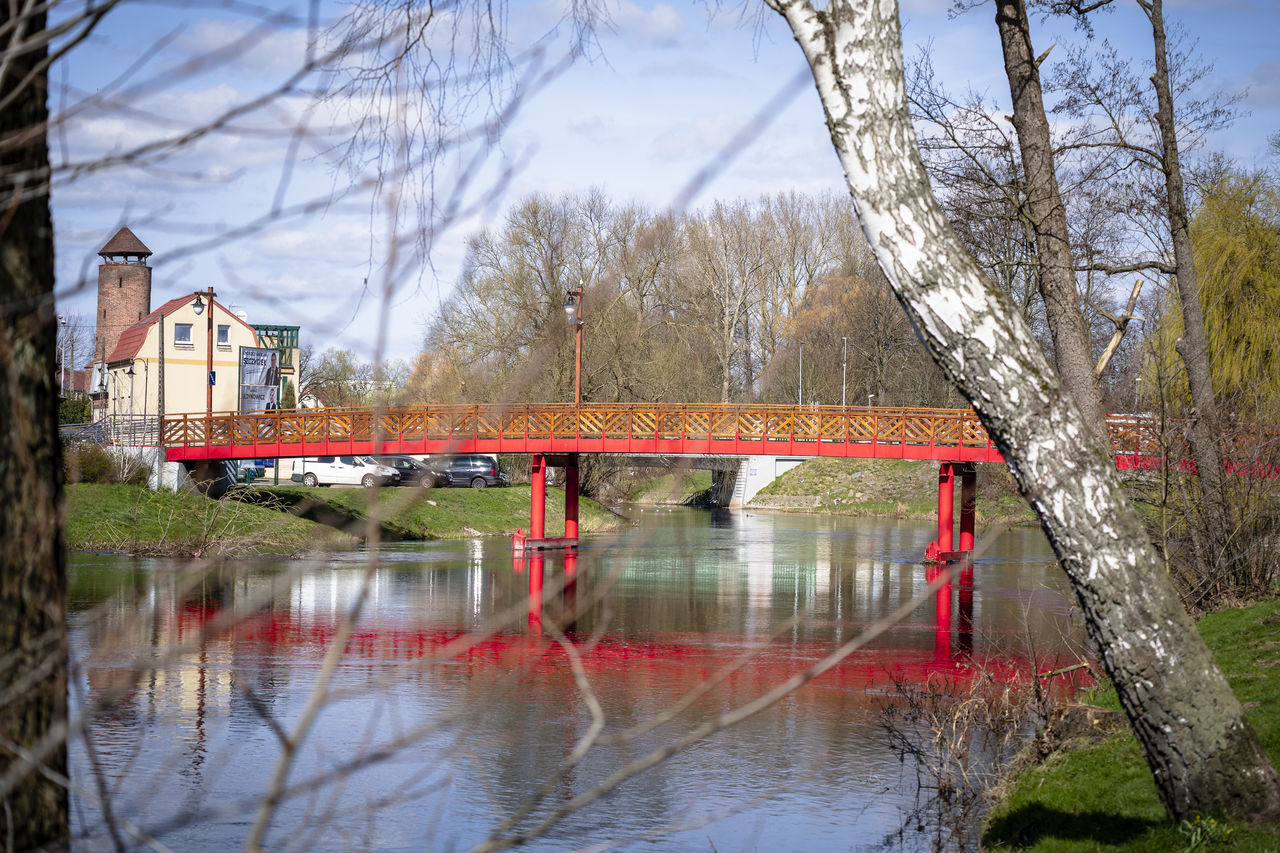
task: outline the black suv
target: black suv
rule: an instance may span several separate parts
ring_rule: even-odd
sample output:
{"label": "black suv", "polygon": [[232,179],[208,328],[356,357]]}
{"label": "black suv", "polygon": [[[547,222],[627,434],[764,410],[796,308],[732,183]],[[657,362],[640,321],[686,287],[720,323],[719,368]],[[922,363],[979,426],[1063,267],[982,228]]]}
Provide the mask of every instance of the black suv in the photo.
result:
{"label": "black suv", "polygon": [[505,486],[511,484],[509,475],[499,470],[495,461],[489,456],[474,454],[433,457],[426,466],[434,476],[437,485],[460,486],[469,486],[473,488],[484,488],[488,486]]}
{"label": "black suv", "polygon": [[395,469],[399,475],[399,485],[408,486],[421,486],[425,488],[429,488],[437,484],[436,475],[422,462],[412,457],[397,455],[381,455],[372,457],[381,464]]}

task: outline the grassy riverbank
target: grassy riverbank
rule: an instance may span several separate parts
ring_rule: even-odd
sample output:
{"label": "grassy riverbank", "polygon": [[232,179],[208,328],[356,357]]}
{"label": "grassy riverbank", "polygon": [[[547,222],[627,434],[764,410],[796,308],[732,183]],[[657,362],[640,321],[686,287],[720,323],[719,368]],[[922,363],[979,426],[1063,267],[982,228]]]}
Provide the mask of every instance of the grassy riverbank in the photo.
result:
{"label": "grassy riverbank", "polygon": [[[937,516],[937,463],[900,460],[867,460],[814,458],[787,472],[760,491],[750,504],[754,508],[872,517],[890,517],[931,520]],[[997,523],[1036,524],[1035,516],[1018,493],[1005,466],[978,465],[977,523],[984,528]]]}
{"label": "grassy riverbank", "polygon": [[[988,818],[983,849],[1063,853],[1067,851],[1123,851],[1129,853],[1202,850],[1280,851],[1280,827],[1216,821],[1206,816],[1183,824],[1168,820],[1157,797],[1151,774],[1142,758],[1133,735],[1126,727],[1093,744],[1072,744],[1020,772],[1007,785],[1003,798]],[[1197,626],[1235,691],[1272,762],[1280,765],[1280,599],[1273,599],[1250,607],[1223,611],[1206,616]],[[1112,690],[1090,698],[1097,704],[1117,711],[1120,707]]]}
{"label": "grassy riverbank", "polygon": [[712,482],[712,472],[708,470],[697,470],[691,469],[663,474],[655,477],[638,478],[624,491],[627,499],[631,503],[653,505],[702,505],[709,501]]}
{"label": "grassy riverbank", "polygon": [[172,556],[227,556],[284,555],[351,547],[357,540],[332,528],[266,508],[230,501],[213,501],[196,494],[158,492],[134,485],[78,484],[65,486],[67,505],[65,536],[69,550]]}
{"label": "grassy riverbank", "polygon": [[[391,488],[374,490],[294,487],[257,487],[239,490],[236,498],[290,506],[293,512],[327,511],[344,515],[348,521],[337,524],[350,532],[363,536],[365,524],[375,508],[386,538],[419,540],[464,538],[480,535],[512,534],[519,527],[528,532],[530,513],[530,487],[526,485],[503,488],[475,489],[451,488],[423,490],[405,488]],[[584,496],[579,503],[580,532],[589,533],[615,528],[626,524],[624,519]],[[551,488],[547,495],[545,519],[548,535],[559,535],[563,529],[564,505],[563,491]]]}
{"label": "grassy riverbank", "polygon": [[[236,488],[227,499],[215,501],[193,494],[150,491],[140,486],[80,484],[67,486],[66,542],[70,550],[177,556],[223,556],[286,555],[351,547],[368,535],[368,521],[376,503],[383,539],[422,540],[512,533],[529,525],[529,486],[487,489],[380,490],[264,486]],[[580,528],[585,534],[625,524],[618,516],[585,497],[580,502]],[[546,529],[555,536],[563,529],[563,493],[553,489],[547,496]]]}

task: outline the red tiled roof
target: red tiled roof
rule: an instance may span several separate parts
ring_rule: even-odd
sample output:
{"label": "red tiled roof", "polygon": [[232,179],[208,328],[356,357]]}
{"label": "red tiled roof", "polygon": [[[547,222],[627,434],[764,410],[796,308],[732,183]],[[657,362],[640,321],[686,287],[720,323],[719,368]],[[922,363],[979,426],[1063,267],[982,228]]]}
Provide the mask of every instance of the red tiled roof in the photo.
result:
{"label": "red tiled roof", "polygon": [[121,255],[150,256],[152,253],[126,225],[118,231],[98,253],[102,257]]}
{"label": "red tiled roof", "polygon": [[[144,343],[149,329],[162,316],[168,316],[193,301],[193,294],[189,293],[170,300],[159,307],[122,333],[115,348],[107,360],[109,364],[127,360],[136,356]],[[219,318],[225,316],[237,322],[253,331],[255,342],[258,334],[246,323],[215,300],[214,304],[220,309]]]}

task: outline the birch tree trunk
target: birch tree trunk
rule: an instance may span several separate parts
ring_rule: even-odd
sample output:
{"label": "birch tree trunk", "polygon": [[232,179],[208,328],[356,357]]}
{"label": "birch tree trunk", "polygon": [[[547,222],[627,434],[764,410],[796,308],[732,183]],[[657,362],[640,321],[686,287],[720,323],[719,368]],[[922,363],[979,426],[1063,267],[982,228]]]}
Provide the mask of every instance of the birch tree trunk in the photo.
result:
{"label": "birch tree trunk", "polygon": [[1033,229],[1039,266],[1037,278],[1054,344],[1054,356],[1058,373],[1089,425],[1105,440],[1106,430],[1102,400],[1093,369],[1094,361],[1076,286],[1066,213],[1056,177],[1049,123],[1046,116],[1036,58],[1032,49],[1025,0],[996,0],[996,18],[1013,105],[1013,123],[1016,130],[1025,177],[1026,209]]}
{"label": "birch tree trunk", "polygon": [[0,28],[7,32],[0,71],[0,223],[0,849],[61,849],[68,840],[67,790],[57,775],[66,775],[65,750],[57,730],[65,723],[67,699],[67,643],[65,619],[65,558],[59,516],[62,468],[58,442],[55,349],[57,327],[53,303],[53,238],[49,202],[49,165],[46,138],[45,6],[7,3],[0,11]]}
{"label": "birch tree trunk", "polygon": [[1155,778],[1160,797],[1172,815],[1219,811],[1252,818],[1280,813],[1280,783],[1243,712],[1183,608],[1122,491],[1110,448],[1104,447],[1058,380],[1026,327],[1002,295],[989,285],[951,230],[929,186],[907,110],[897,7],[893,0],[835,0],[818,12],[805,0],[766,0],[789,24],[810,65],[826,114],[828,127],[868,241],[934,359],[974,406],[1040,521],[1079,600],[1089,632]]}
{"label": "birch tree trunk", "polygon": [[1193,409],[1191,415],[1191,442],[1200,479],[1205,537],[1215,555],[1214,564],[1220,563],[1229,528],[1223,463],[1218,443],[1221,432],[1220,415],[1211,377],[1208,347],[1194,254],[1189,233],[1189,220],[1178,149],[1161,0],[1138,1],[1151,22],[1153,35],[1155,70],[1151,80],[1157,95],[1156,121],[1160,130],[1169,222],[1176,270],[1175,276],[1183,317],[1183,334],[1176,346],[1186,368]]}

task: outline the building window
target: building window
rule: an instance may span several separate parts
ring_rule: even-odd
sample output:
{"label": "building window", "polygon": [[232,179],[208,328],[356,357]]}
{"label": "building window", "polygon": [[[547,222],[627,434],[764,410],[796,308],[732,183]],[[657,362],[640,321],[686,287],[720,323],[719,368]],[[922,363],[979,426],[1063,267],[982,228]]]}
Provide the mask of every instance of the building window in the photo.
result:
{"label": "building window", "polygon": [[192,333],[192,324],[177,323],[174,327],[174,344],[178,346],[193,346]]}
{"label": "building window", "polygon": [[217,345],[224,347],[230,347],[230,325],[218,325],[217,330]]}

